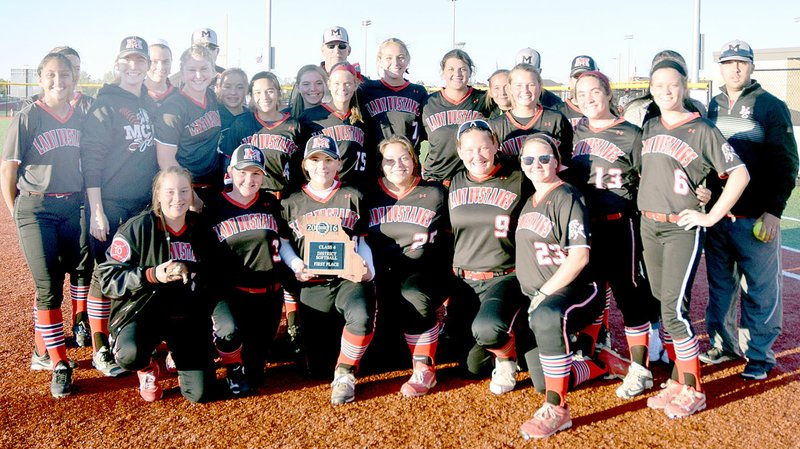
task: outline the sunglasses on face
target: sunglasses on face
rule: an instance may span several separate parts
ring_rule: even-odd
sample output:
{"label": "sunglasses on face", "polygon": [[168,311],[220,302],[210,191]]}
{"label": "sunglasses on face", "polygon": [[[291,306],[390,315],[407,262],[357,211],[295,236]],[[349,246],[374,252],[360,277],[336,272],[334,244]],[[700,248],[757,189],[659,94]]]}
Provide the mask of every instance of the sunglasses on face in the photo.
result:
{"label": "sunglasses on face", "polygon": [[489,124],[484,120],[473,120],[462,123],[458,128],[456,136],[457,140],[459,140],[462,134],[467,131],[474,128],[491,132],[491,128]]}
{"label": "sunglasses on face", "polygon": [[546,165],[550,163],[554,156],[551,154],[544,154],[546,155],[541,155],[537,157],[535,156],[529,156],[521,157],[521,163],[524,165],[532,165],[537,158],[541,165]]}
{"label": "sunglasses on face", "polygon": [[344,43],[334,44],[334,43],[327,44],[327,46],[328,49],[333,49],[338,47],[338,49],[343,50],[347,49],[348,45],[349,44]]}
{"label": "sunglasses on face", "polygon": [[210,44],[210,43],[205,45],[210,51],[214,51],[218,49],[219,47],[219,46],[215,44]]}

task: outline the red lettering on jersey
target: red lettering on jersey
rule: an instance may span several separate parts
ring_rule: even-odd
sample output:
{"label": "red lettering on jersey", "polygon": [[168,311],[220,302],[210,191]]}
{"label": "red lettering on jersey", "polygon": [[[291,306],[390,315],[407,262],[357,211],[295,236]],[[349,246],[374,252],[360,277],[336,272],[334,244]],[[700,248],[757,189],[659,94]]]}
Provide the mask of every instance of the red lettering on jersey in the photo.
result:
{"label": "red lettering on jersey", "polygon": [[611,163],[613,163],[620,157],[625,155],[624,151],[619,148],[616,144],[607,140],[593,137],[591,138],[584,139],[576,143],[573,149],[573,158],[586,155],[597,156]]}
{"label": "red lettering on jersey", "polygon": [[505,189],[494,187],[468,187],[466,188],[460,188],[450,192],[449,197],[449,208],[453,209],[462,205],[469,204],[481,204],[493,206],[507,210],[513,205],[518,195]]}
{"label": "red lettering on jersey", "polygon": [[36,136],[33,140],[32,144],[41,155],[57,148],[66,147],[79,147],[81,133],[79,130],[70,128],[59,128],[46,131]]}
{"label": "red lettering on jersey", "polygon": [[371,117],[375,117],[379,114],[389,112],[404,112],[419,115],[420,103],[409,98],[400,96],[386,96],[371,101],[366,104],[366,108]]}
{"label": "red lettering on jersey", "polygon": [[[351,141],[363,146],[365,134],[363,130],[357,127],[350,125],[334,125],[336,126],[325,128],[321,132],[337,141],[337,143],[344,141]],[[319,133],[314,134],[318,135]]]}
{"label": "red lettering on jersey", "polygon": [[241,143],[246,144],[250,144],[262,150],[273,150],[292,155],[298,148],[294,141],[282,135],[257,133],[243,138]]}
{"label": "red lettering on jersey", "polygon": [[186,128],[191,136],[196,136],[206,131],[215,127],[221,127],[221,121],[219,112],[216,109],[211,111],[208,111],[200,117],[187,125]]}
{"label": "red lettering on jersey", "polygon": [[549,235],[553,228],[554,224],[548,217],[537,212],[530,212],[532,213],[527,213],[520,216],[517,226],[517,230],[524,229],[531,231],[543,238],[545,238]]}
{"label": "red lettering on jersey", "polygon": [[179,261],[196,262],[195,256],[192,248],[191,243],[185,242],[170,242],[170,258],[173,260]]}
{"label": "red lettering on jersey", "polygon": [[444,111],[433,114],[425,119],[427,126],[433,131],[443,126],[454,125],[459,125],[467,121],[478,119],[482,119],[483,115],[479,111],[467,110],[450,110],[448,111]]}
{"label": "red lettering on jersey", "polygon": [[434,211],[421,207],[406,205],[392,205],[394,206],[378,207],[370,210],[370,217],[369,226],[371,227],[387,223],[407,223],[417,225],[428,229],[436,215]]}
{"label": "red lettering on jersey", "polygon": [[663,154],[671,157],[677,161],[682,167],[686,167],[699,156],[689,144],[674,136],[661,134],[649,138],[643,142],[642,155],[651,154]]}

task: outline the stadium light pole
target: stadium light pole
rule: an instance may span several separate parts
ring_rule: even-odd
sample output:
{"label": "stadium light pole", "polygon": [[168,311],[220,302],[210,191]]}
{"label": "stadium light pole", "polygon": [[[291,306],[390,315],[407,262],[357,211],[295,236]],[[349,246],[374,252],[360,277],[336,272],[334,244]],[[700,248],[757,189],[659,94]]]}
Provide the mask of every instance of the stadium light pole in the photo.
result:
{"label": "stadium light pole", "polygon": [[366,19],[361,22],[364,27],[364,67],[363,72],[366,76],[367,72],[367,63],[368,59],[367,44],[368,27],[372,24],[371,20]]}
{"label": "stadium light pole", "polygon": [[625,35],[623,40],[627,41],[628,47],[627,69],[627,73],[626,74],[629,81],[631,78],[631,70],[630,72],[631,64],[631,53],[632,41],[634,37],[633,35]]}
{"label": "stadium light pole", "polygon": [[456,46],[456,1],[458,0],[448,0],[452,2],[453,8],[453,12],[452,33],[452,43],[454,49]]}

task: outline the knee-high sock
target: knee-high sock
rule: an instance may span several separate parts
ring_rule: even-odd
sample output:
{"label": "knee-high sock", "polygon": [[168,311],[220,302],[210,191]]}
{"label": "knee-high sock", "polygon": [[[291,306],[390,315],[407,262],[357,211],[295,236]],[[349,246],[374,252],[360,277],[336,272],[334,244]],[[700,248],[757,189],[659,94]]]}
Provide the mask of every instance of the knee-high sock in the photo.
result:
{"label": "knee-high sock", "polygon": [[49,310],[37,310],[37,317],[38,321],[36,325],[37,329],[41,334],[45,344],[47,351],[51,358],[54,367],[61,361],[67,361],[62,310],[60,308]]}
{"label": "knee-high sock", "polygon": [[[631,360],[645,367],[649,367],[648,351],[650,324],[649,322],[640,326],[632,327],[625,327],[626,340],[628,344]],[[639,347],[637,353],[639,354],[643,354],[643,360],[638,360],[634,355],[634,348]]]}
{"label": "knee-high sock", "polygon": [[87,299],[87,309],[90,328],[93,336],[92,341],[94,353],[99,349],[97,339],[93,337],[98,333],[103,336],[102,342],[107,342],[109,331],[108,324],[111,308],[111,301],[101,296],[97,296],[90,294]]}
{"label": "knee-high sock", "polygon": [[46,353],[47,349],[41,332],[38,326],[38,310],[36,304],[34,303],[32,311],[33,315],[34,329],[35,344],[36,352],[38,355],[42,356]]}
{"label": "knee-high sock", "polygon": [[73,325],[80,321],[86,320],[87,308],[87,297],[89,290],[89,285],[78,285],[80,282],[70,279],[70,294],[72,306],[72,321]]}
{"label": "knee-high sock", "polygon": [[612,290],[609,284],[607,282],[606,285],[605,305],[603,313],[603,324],[605,327],[607,332],[610,332],[609,323],[609,312],[611,303],[614,298]]}
{"label": "knee-high sock", "polygon": [[[544,374],[547,400],[555,405],[564,406],[569,383],[569,380],[573,357],[572,353],[549,356],[541,354],[539,356],[542,366]],[[557,396],[559,403],[555,403],[554,396]]]}
{"label": "knee-high sock", "polygon": [[679,382],[693,387],[698,391],[702,391],[701,386],[699,352],[699,345],[696,336],[692,336],[679,340],[674,340],[674,345],[676,358],[675,361],[679,376]]}
{"label": "knee-high sock", "polygon": [[369,334],[362,336],[355,335],[348,331],[345,327],[342,334],[340,353],[337,362],[337,366],[342,365],[347,365],[352,367],[356,367],[363,356],[372,339],[374,334],[371,331]]}
{"label": "knee-high sock", "polygon": [[570,387],[576,387],[582,383],[583,383],[601,376],[607,373],[609,369],[600,366],[591,359],[577,358],[573,358],[572,365],[570,371]]}
{"label": "knee-high sock", "polygon": [[501,359],[516,360],[516,349],[515,345],[516,339],[512,330],[509,334],[509,338],[506,344],[499,348],[493,349],[487,348],[487,350],[494,354],[497,359]]}
{"label": "knee-high sock", "polygon": [[675,362],[676,358],[676,354],[671,335],[666,331],[663,325],[659,328],[663,347],[667,353],[669,359]]}
{"label": "knee-high sock", "polygon": [[438,322],[432,328],[420,334],[413,334],[405,333],[404,335],[413,359],[416,360],[423,360],[426,358],[430,360],[431,367],[432,365],[433,367],[436,350],[438,344],[439,328],[440,326]]}
{"label": "knee-high sock", "polygon": [[223,365],[229,365],[242,364],[242,359],[241,354],[242,350],[242,346],[241,344],[233,350],[229,352],[223,351],[215,338],[215,346],[220,357]]}
{"label": "knee-high sock", "polygon": [[288,290],[284,289],[284,308],[287,320],[287,326],[295,326],[297,323],[296,313],[298,309],[297,294]]}

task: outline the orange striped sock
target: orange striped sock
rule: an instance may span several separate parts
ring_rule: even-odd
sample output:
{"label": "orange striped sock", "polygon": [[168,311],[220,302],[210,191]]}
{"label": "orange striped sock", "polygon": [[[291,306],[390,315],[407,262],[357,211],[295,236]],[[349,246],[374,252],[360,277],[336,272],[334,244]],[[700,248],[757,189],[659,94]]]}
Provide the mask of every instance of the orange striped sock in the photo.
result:
{"label": "orange striped sock", "polygon": [[583,383],[601,376],[608,372],[607,368],[598,366],[592,359],[578,359],[574,358],[571,366],[570,373],[571,377],[570,378],[572,387],[576,387]]}
{"label": "orange striped sock", "polygon": [[643,349],[644,359],[644,366],[649,368],[648,351],[650,323],[649,322],[642,325],[633,327],[625,327],[626,340],[628,344],[631,360],[639,362],[640,361],[635,360],[634,353],[634,348],[638,346],[641,353]]}
{"label": "orange striped sock", "polygon": [[89,290],[89,286],[85,285],[78,285],[83,283],[82,281],[73,283],[72,279],[70,279],[70,295],[72,306],[72,323],[74,324],[85,319],[87,312],[87,297]]}
{"label": "orange striped sock", "polygon": [[673,341],[676,357],[675,363],[678,370],[679,378],[680,383],[694,387],[696,391],[701,391],[699,351],[699,344],[695,335],[684,339]]}
{"label": "orange striped sock", "polygon": [[97,333],[102,334],[105,338],[102,340],[107,342],[109,333],[108,322],[110,315],[111,305],[111,301],[101,295],[97,296],[93,294],[89,294],[86,302],[90,328],[93,336],[92,340],[93,352],[98,350],[96,338],[94,338]]}
{"label": "orange striped sock", "polygon": [[546,394],[548,402],[552,401],[554,396],[559,397],[559,403],[554,405],[564,406],[568,388],[573,357],[571,353],[551,356],[540,354],[539,356],[544,375]]}
{"label": "orange striped sock", "polygon": [[38,310],[35,302],[33,308],[34,333],[36,353],[41,356],[44,355],[47,350],[43,336],[38,326]]}
{"label": "orange striped sock", "polygon": [[44,340],[47,351],[51,358],[54,367],[61,361],[67,361],[62,310],[60,308],[49,310],[37,310],[37,317],[38,321],[36,325]]}
{"label": "orange striped sock", "polygon": [[676,354],[671,335],[664,329],[663,323],[660,328],[660,332],[661,336],[662,344],[664,348],[667,353],[669,360],[676,361]]}
{"label": "orange striped sock", "polygon": [[341,347],[339,356],[337,362],[337,366],[342,365],[357,366],[360,360],[363,356],[373,337],[374,333],[370,333],[363,336],[354,335],[345,327],[342,334],[341,341]]}
{"label": "orange striped sock", "polygon": [[499,348],[492,349],[487,347],[487,350],[494,354],[497,359],[516,360],[515,336],[512,330],[509,334],[509,338],[506,344]]}
{"label": "orange striped sock", "polygon": [[427,357],[430,361],[431,366],[433,366],[434,358],[438,344],[439,330],[440,326],[438,322],[433,327],[421,334],[404,334],[407,343],[412,356],[416,360],[421,360]]}

